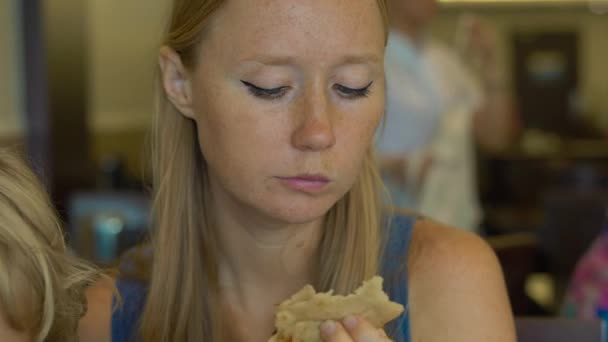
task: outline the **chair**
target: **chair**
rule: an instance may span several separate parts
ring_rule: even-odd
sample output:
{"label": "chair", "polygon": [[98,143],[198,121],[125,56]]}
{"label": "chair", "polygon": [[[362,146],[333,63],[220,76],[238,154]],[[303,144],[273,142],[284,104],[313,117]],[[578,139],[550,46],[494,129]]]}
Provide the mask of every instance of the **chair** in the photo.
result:
{"label": "chair", "polygon": [[517,317],[515,321],[517,336],[517,341],[522,342],[608,342],[605,322],[601,320],[578,320],[559,318],[545,318]]}
{"label": "chair", "polygon": [[528,296],[526,292],[526,283],[529,276],[542,268],[542,258],[537,237],[532,233],[512,233],[485,239],[495,252],[500,262],[504,274],[508,292],[512,308],[515,315],[534,316],[540,315],[544,316],[550,314],[547,308],[541,306]]}
{"label": "chair", "polygon": [[542,199],[545,215],[545,224],[538,229],[537,236],[539,247],[546,259],[548,270],[553,276],[555,280],[557,307],[559,308],[570,281],[571,275],[580,259],[599,235],[604,225],[608,203],[608,191],[579,191],[568,189],[554,189],[546,192]]}
{"label": "chair", "polygon": [[149,226],[149,199],[143,194],[135,192],[114,191],[116,192],[83,192],[74,194],[70,199],[68,206],[68,213],[70,245],[78,255],[99,264],[106,265],[112,264],[126,250],[146,238]]}

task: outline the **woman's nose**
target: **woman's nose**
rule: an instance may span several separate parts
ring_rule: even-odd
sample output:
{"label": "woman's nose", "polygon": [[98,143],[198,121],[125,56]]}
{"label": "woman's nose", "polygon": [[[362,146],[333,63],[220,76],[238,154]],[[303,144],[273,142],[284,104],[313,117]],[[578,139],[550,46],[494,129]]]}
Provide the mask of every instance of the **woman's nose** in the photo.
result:
{"label": "woman's nose", "polygon": [[327,100],[326,96],[318,93],[301,102],[302,105],[299,112],[299,118],[297,126],[292,135],[292,145],[296,148],[303,151],[321,151],[332,147],[336,142],[333,121],[335,116],[332,112],[332,106]]}

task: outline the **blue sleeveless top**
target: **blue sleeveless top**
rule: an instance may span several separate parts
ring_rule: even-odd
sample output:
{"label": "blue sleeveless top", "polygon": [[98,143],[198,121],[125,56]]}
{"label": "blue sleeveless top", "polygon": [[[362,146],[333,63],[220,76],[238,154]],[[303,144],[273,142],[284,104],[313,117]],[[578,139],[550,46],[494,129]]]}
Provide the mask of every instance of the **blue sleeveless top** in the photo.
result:
{"label": "blue sleeveless top", "polygon": [[[406,260],[412,231],[416,220],[413,216],[400,214],[392,216],[388,225],[389,235],[382,262],[381,274],[384,279],[384,289],[392,301],[398,302],[404,306],[405,310],[399,317],[387,325],[386,332],[397,342],[410,342],[410,335],[407,278]],[[113,312],[111,322],[112,342],[137,342],[138,323],[145,304],[147,289],[146,283],[142,281],[118,278],[116,282],[116,286],[122,300],[121,305]],[[127,258],[121,265],[121,269],[133,267],[132,261]]]}

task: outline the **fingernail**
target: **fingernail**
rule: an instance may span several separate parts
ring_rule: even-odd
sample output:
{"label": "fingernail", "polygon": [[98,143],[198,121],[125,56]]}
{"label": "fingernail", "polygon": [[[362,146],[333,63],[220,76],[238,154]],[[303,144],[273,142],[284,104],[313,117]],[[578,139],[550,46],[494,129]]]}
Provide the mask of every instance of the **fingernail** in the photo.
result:
{"label": "fingernail", "polygon": [[346,329],[350,331],[355,329],[358,323],[358,319],[354,316],[348,316],[342,322]]}
{"label": "fingernail", "polygon": [[322,337],[328,338],[332,336],[335,333],[336,329],[336,322],[332,321],[326,321],[321,324],[320,328]]}

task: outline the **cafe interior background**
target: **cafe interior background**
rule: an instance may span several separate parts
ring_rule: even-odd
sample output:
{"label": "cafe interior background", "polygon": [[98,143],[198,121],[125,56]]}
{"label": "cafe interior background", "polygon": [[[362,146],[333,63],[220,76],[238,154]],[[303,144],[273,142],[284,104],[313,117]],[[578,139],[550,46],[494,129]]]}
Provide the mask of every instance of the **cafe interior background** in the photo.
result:
{"label": "cafe interior background", "polygon": [[[470,1],[444,0],[432,27],[432,34],[447,44],[458,44],[456,34],[463,17],[475,16],[495,30],[498,63],[505,76],[505,85],[513,95],[519,126],[517,138],[505,149],[477,153],[478,179],[484,214],[482,233],[497,253],[504,270],[514,313],[518,316],[558,316],[573,268],[604,227],[608,200],[608,0],[547,1]],[[104,266],[113,265],[122,251],[143,239],[148,225],[149,202],[144,160],[146,136],[152,112],[156,51],[167,1],[129,0],[0,0],[0,146],[17,146],[29,154],[38,173],[43,176],[64,219],[71,246],[79,254]]]}

